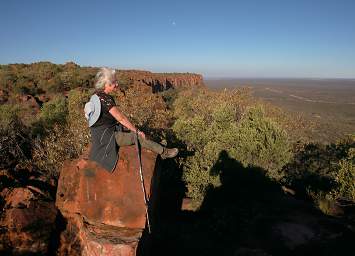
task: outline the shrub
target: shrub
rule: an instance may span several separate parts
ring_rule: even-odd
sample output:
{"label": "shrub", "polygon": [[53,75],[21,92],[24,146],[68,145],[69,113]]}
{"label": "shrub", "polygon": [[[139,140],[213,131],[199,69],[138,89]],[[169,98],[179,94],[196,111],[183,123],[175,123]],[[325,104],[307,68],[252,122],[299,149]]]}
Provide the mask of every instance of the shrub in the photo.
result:
{"label": "shrub", "polygon": [[39,114],[33,117],[30,121],[32,137],[37,137],[38,139],[43,138],[47,135],[54,126],[55,125],[65,125],[67,120],[68,113],[67,102],[64,96],[55,96],[51,101],[44,103]]}
{"label": "shrub", "polygon": [[177,99],[179,92],[180,92],[183,90],[179,88],[171,88],[165,91],[159,92],[158,95],[162,96],[163,99],[166,104],[168,109],[172,109],[174,101]]}
{"label": "shrub", "polygon": [[327,215],[334,216],[342,215],[344,213],[342,209],[339,206],[336,201],[332,196],[331,194],[322,192],[316,193],[309,191],[310,195],[314,202],[317,208],[322,212]]}
{"label": "shrub", "polygon": [[3,130],[8,130],[10,129],[12,124],[18,120],[19,118],[20,107],[17,105],[13,105],[3,104],[5,105],[0,105],[0,129]]}
{"label": "shrub", "polygon": [[171,113],[167,110],[166,105],[163,99],[160,95],[154,94],[151,91],[150,87],[143,88],[138,86],[132,86],[126,90],[124,94],[122,93],[116,93],[116,102],[120,110],[137,126],[144,131],[157,139],[161,136],[156,132],[169,128],[172,122],[172,118]]}
{"label": "shrub", "polygon": [[252,106],[254,102],[246,90],[239,90],[219,92],[211,92],[207,90],[192,90],[181,93],[174,103],[174,115],[176,119],[173,129],[178,139],[186,143],[188,151],[192,151],[193,155],[188,157],[183,164],[183,177],[188,189],[188,195],[196,201],[201,202],[208,186],[218,186],[220,178],[211,174],[211,168],[216,162],[221,151],[226,151],[230,157],[240,162],[244,167],[257,166],[267,171],[267,175],[277,180],[282,176],[281,169],[289,160],[291,156],[290,147],[286,133],[267,117],[260,106]]}
{"label": "shrub", "polygon": [[[90,136],[85,117],[83,112],[84,104],[89,100],[90,92],[85,90],[75,89],[69,92],[67,105],[64,108],[62,99],[53,102],[47,105],[42,111],[44,120],[54,120],[53,125],[50,129],[46,128],[46,136],[36,142],[33,157],[36,164],[39,168],[47,172],[51,176],[57,177],[59,173],[58,172],[65,160],[78,157],[89,143]],[[62,123],[58,121],[62,119]]]}
{"label": "shrub", "polygon": [[81,67],[73,63],[67,63],[63,65],[58,65],[47,62],[36,62],[38,63],[26,64],[20,64],[0,65],[0,88],[13,90],[17,93],[31,94],[32,95],[39,94],[43,92],[49,92],[54,93],[61,92],[80,87],[88,87],[92,86],[97,69],[88,67]]}
{"label": "shrub", "polygon": [[240,123],[238,131],[238,135],[234,144],[238,145],[235,149],[234,155],[242,162],[244,166],[251,165],[261,167],[267,171],[267,175],[272,178],[279,181],[284,175],[281,168],[290,161],[292,155],[291,148],[286,133],[269,119],[265,117],[261,108],[251,108]]}
{"label": "shrub", "polygon": [[75,147],[75,139],[69,129],[67,125],[56,125],[48,132],[47,136],[39,140],[34,143],[33,158],[34,163],[38,168],[46,173],[50,177],[58,178],[59,174],[59,171],[63,164],[65,160],[74,158],[78,157],[78,153]]}
{"label": "shrub", "polygon": [[73,141],[73,145],[78,155],[80,155],[88,144],[90,140],[90,133],[84,113],[84,106],[86,102],[88,102],[93,91],[91,90],[83,90],[78,88],[70,91],[68,97],[68,128],[71,134]]}
{"label": "shrub", "polygon": [[303,195],[310,198],[318,205],[324,208],[324,202],[330,201],[345,200],[355,201],[355,172],[354,165],[355,159],[354,155],[355,147],[355,143],[354,138],[349,138],[334,144],[325,145],[319,144],[305,144],[295,152],[293,160],[284,169],[286,174],[284,182],[295,189],[299,195]]}
{"label": "shrub", "polygon": [[337,198],[340,198],[348,200],[355,202],[355,147],[353,147],[349,149],[347,156],[339,161],[339,168],[336,175],[335,180],[337,181],[338,185],[334,192]]}
{"label": "shrub", "polygon": [[18,106],[4,105],[0,105],[0,165],[0,169],[6,168],[13,167],[20,162],[29,159],[31,154],[31,146],[28,128],[23,124],[18,115],[20,109]]}
{"label": "shrub", "polygon": [[48,92],[53,93],[60,93],[64,91],[64,87],[60,78],[57,74],[56,76],[55,76],[44,83],[42,87],[45,88]]}
{"label": "shrub", "polygon": [[308,187],[313,188],[317,186],[321,191],[330,190],[332,186],[331,181],[334,177],[335,168],[334,164],[342,157],[338,156],[339,152],[335,145],[327,145],[310,143],[301,145],[294,153],[294,156],[292,160],[284,169],[286,173],[285,182],[292,186],[296,186],[296,188],[304,190]]}
{"label": "shrub", "polygon": [[50,101],[43,104],[41,111],[41,119],[44,124],[46,128],[50,128],[54,126],[54,124],[65,124],[68,113],[68,109],[65,97],[61,96],[56,97]]}

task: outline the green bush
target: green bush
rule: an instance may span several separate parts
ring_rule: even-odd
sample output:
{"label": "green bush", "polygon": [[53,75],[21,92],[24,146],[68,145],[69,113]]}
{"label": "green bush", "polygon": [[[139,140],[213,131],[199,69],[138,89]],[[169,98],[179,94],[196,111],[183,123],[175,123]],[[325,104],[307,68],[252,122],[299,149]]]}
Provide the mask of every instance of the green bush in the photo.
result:
{"label": "green bush", "polygon": [[337,203],[337,202],[331,194],[322,192],[322,191],[318,193],[314,193],[311,191],[309,191],[310,194],[314,202],[314,203],[319,210],[325,214],[331,216],[338,216],[343,214],[344,213]]}
{"label": "green bush", "polygon": [[71,62],[61,65],[54,64],[49,62],[36,62],[38,63],[26,64],[20,64],[0,65],[0,88],[9,90],[12,93],[30,94],[32,95],[41,94],[44,92],[56,93],[70,90],[79,87],[87,88],[92,87],[97,68],[85,67],[81,67]]}
{"label": "green bush", "polygon": [[115,96],[117,105],[121,112],[125,114],[136,126],[143,130],[148,134],[156,139],[160,138],[160,135],[156,132],[166,129],[171,126],[172,120],[171,113],[167,109],[166,105],[163,99],[160,95],[154,94],[151,91],[150,87],[142,88],[139,86],[131,86],[126,90],[124,94],[119,92]]}
{"label": "green bush", "polygon": [[41,111],[38,115],[32,118],[31,122],[31,129],[32,137],[36,137],[41,138],[45,137],[51,130],[55,125],[60,125],[64,126],[66,124],[67,120],[68,113],[67,102],[64,96],[56,96],[50,101],[43,104]]}
{"label": "green bush", "polygon": [[174,103],[174,115],[176,119],[173,129],[177,137],[187,145],[187,150],[192,152],[193,156],[188,156],[183,165],[184,170],[183,177],[188,189],[188,196],[192,197],[195,202],[201,202],[209,186],[219,186],[219,177],[211,174],[211,169],[218,159],[220,152],[226,151],[230,157],[240,162],[244,167],[255,166],[263,168],[271,178],[278,180],[283,176],[281,169],[289,160],[291,156],[290,147],[286,133],[267,117],[260,106],[251,106],[253,102],[246,91],[241,90],[218,92],[201,91],[182,92]]}
{"label": "green bush", "polygon": [[18,115],[20,110],[19,106],[4,105],[0,105],[0,165],[0,169],[13,167],[17,164],[21,162],[29,159],[31,154],[31,146],[28,128],[23,124]]}
{"label": "green bush", "polygon": [[88,102],[94,90],[83,90],[78,88],[70,91],[68,95],[68,129],[72,137],[73,143],[74,148],[79,156],[83,151],[90,141],[90,133],[87,122],[85,118],[84,111],[84,106],[86,102]]}
{"label": "green bush", "polygon": [[282,169],[283,166],[288,163],[292,156],[291,149],[286,133],[269,119],[265,117],[261,108],[251,108],[244,117],[240,123],[238,130],[238,136],[236,137],[235,144],[239,145],[232,151],[237,158],[244,166],[251,165],[261,167],[266,170],[268,176],[278,181],[284,176]]}
{"label": "green bush", "polygon": [[59,93],[64,91],[64,87],[62,81],[61,81],[59,76],[57,75],[55,75],[55,76],[47,81],[44,82],[43,87],[44,89],[45,87],[47,91],[51,93]]}
{"label": "green bush", "polygon": [[79,89],[74,89],[69,92],[67,104],[63,104],[66,102],[61,98],[50,102],[42,109],[42,118],[53,124],[53,125],[50,129],[46,129],[47,134],[35,143],[35,149],[33,155],[34,162],[40,169],[46,171],[51,176],[57,177],[60,169],[65,160],[78,157],[89,143],[90,136],[83,110],[85,103],[89,100],[90,92]]}
{"label": "green bush", "polygon": [[355,142],[354,138],[348,138],[335,144],[330,144],[326,145],[320,144],[304,144],[295,152],[293,160],[284,168],[285,174],[284,182],[289,186],[293,187],[298,195],[302,195],[309,198],[324,212],[328,215],[327,204],[335,205],[335,202],[340,200],[355,201]]}
{"label": "green bush", "polygon": [[349,149],[347,156],[339,161],[339,168],[338,170],[335,178],[337,182],[338,186],[335,190],[334,193],[335,194],[337,198],[341,198],[355,202],[355,147]]}
{"label": "green bush", "polygon": [[59,174],[59,171],[63,164],[65,160],[74,158],[78,157],[78,153],[75,146],[75,139],[73,135],[69,129],[67,125],[58,125],[56,124],[45,137],[40,140],[38,140],[34,143],[33,158],[33,162],[36,166],[50,177],[58,178]]}
{"label": "green bush", "polygon": [[183,89],[175,88],[171,88],[165,91],[159,92],[158,95],[162,96],[163,99],[166,104],[168,109],[172,109],[174,101],[175,101],[178,96],[179,92],[183,91],[181,90]]}
{"label": "green bush", "polygon": [[68,113],[68,110],[66,101],[65,97],[61,96],[58,96],[50,101],[43,104],[41,111],[41,115],[40,116],[42,120],[46,127],[51,128],[55,124],[65,124]]}
{"label": "green bush", "polygon": [[12,124],[12,123],[17,122],[17,121],[19,118],[20,107],[17,105],[13,105],[3,104],[5,105],[0,105],[0,128],[2,131],[7,130],[9,130]]}

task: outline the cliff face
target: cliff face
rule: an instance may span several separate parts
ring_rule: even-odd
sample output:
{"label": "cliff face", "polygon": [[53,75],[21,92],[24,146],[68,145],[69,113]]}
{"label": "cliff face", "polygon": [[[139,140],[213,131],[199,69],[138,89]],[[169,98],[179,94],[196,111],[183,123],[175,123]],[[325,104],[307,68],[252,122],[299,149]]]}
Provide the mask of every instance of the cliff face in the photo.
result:
{"label": "cliff face", "polygon": [[204,86],[203,78],[201,74],[185,73],[153,73],[148,71],[126,70],[119,70],[119,77],[122,78],[132,84],[143,84],[147,85],[151,87],[153,92],[157,92],[166,90],[171,88],[194,87],[200,86]]}

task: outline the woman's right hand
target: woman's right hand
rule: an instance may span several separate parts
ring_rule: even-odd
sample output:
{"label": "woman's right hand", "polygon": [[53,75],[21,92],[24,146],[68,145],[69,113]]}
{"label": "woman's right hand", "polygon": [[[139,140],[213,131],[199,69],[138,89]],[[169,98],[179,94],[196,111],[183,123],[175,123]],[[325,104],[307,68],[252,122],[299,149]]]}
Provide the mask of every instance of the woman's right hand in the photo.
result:
{"label": "woman's right hand", "polygon": [[139,130],[137,130],[137,132],[138,136],[143,137],[141,138],[146,139],[146,135],[144,134],[145,133]]}

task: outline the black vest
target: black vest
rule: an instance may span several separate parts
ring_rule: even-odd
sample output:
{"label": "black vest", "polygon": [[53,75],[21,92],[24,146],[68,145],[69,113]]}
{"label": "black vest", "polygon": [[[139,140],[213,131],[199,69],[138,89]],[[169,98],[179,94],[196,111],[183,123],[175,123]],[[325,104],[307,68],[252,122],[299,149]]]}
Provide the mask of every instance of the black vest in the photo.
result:
{"label": "black vest", "polygon": [[[90,127],[92,147],[89,155],[89,159],[97,162],[104,168],[110,172],[114,171],[118,158],[118,154],[119,148],[116,142],[115,135],[115,131],[122,131],[122,125],[117,122],[114,117],[110,114],[108,109],[105,103],[101,101],[100,95],[101,109],[100,117],[94,125]],[[113,102],[115,104],[113,97],[107,95]],[[97,92],[98,95],[105,94],[102,92]]]}

